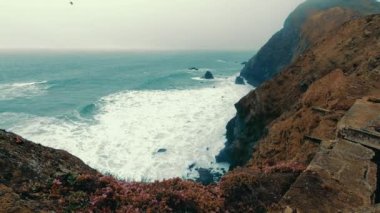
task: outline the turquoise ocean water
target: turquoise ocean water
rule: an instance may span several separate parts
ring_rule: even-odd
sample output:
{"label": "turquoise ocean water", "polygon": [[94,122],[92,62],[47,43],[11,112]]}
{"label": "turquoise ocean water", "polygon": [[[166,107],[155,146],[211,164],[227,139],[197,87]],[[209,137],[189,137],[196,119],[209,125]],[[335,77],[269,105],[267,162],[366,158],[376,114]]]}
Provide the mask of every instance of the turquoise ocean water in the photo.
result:
{"label": "turquoise ocean water", "polygon": [[[136,180],[147,179],[154,180],[173,177],[196,177],[188,168],[190,164],[217,169],[227,166],[214,163],[213,157],[222,148],[224,141],[225,123],[236,113],[232,105],[249,91],[252,87],[233,84],[234,78],[242,67],[241,63],[252,56],[253,52],[48,52],[0,52],[0,128],[13,131],[33,141],[52,147],[67,150],[99,170],[109,172],[122,178]],[[215,80],[208,81],[200,78],[208,69],[214,74]],[[198,71],[187,68],[198,67]],[[156,152],[164,148],[167,152]]]}

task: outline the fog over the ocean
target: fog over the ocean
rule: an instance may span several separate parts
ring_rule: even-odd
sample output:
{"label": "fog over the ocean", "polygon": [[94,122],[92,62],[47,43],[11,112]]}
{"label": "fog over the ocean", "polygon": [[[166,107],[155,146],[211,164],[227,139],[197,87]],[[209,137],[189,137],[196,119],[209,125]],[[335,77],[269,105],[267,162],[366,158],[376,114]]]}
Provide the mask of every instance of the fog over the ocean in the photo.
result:
{"label": "fog over the ocean", "polygon": [[70,4],[70,0],[11,0],[7,1],[1,0],[0,5],[1,10],[0,17],[0,49],[25,48],[82,49],[141,49],[145,50],[209,49],[245,49],[250,50],[257,49],[265,43],[272,34],[281,28],[286,17],[294,8],[305,0],[289,0],[285,1],[279,0],[72,0],[73,5]]}

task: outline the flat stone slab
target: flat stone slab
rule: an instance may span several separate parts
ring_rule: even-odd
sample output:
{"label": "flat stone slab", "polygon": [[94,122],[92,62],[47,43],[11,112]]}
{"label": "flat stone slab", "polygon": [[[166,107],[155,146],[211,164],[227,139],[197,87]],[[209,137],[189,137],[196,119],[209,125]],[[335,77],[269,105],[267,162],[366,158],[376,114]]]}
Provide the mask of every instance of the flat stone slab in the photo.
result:
{"label": "flat stone slab", "polygon": [[379,130],[380,126],[380,103],[372,100],[377,100],[377,98],[369,98],[367,97],[362,99],[357,100],[355,103],[345,115],[338,124],[338,137],[354,142],[362,144],[380,150],[380,134]]}
{"label": "flat stone slab", "polygon": [[346,140],[340,139],[333,142],[322,142],[321,149],[316,155],[308,167],[298,178],[279,203],[281,211],[287,212],[356,212],[356,210],[366,208],[373,208],[374,202],[374,194],[376,190],[376,181],[377,165],[370,160],[375,156],[374,151],[359,144],[350,142]]}

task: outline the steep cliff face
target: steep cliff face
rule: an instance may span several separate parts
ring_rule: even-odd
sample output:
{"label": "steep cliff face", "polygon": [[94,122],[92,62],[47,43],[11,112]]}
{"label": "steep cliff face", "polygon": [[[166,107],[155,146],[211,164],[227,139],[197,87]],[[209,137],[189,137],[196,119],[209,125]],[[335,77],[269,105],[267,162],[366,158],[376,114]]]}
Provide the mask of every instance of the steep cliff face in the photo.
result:
{"label": "steep cliff face", "polygon": [[272,77],[282,69],[286,67],[311,47],[318,42],[321,37],[340,26],[345,22],[366,15],[380,13],[380,4],[374,0],[308,0],[302,4],[293,12],[290,15],[285,22],[283,29],[276,33],[244,67],[241,74],[250,84],[258,85]]}
{"label": "steep cliff face", "polygon": [[[297,160],[304,162],[313,154],[312,144],[303,143],[303,135],[312,134],[320,138],[333,138],[335,123],[357,98],[377,92],[379,75],[378,67],[380,58],[379,28],[378,15],[354,20],[344,24],[339,28],[331,31],[326,35],[321,37],[313,47],[300,56],[288,67],[272,79],[267,81],[242,99],[236,104],[237,114],[227,127],[229,139],[224,150],[218,158],[220,161],[227,160],[234,166],[242,165],[251,158],[253,144],[260,141],[256,147],[253,155],[254,163],[263,163],[264,161]],[[326,108],[332,112],[327,116],[320,116],[312,111],[313,105]]]}

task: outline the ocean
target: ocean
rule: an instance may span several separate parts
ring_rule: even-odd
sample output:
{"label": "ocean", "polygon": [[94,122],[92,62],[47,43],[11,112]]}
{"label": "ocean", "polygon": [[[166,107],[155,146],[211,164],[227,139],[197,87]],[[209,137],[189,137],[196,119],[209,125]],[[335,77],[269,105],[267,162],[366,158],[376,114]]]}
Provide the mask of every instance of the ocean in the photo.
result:
{"label": "ocean", "polygon": [[[66,150],[97,170],[111,174],[122,179],[136,181],[150,181],[166,179],[174,177],[189,178],[196,178],[198,174],[194,168],[199,167],[220,171],[227,169],[228,165],[215,162],[215,157],[224,146],[225,138],[225,124],[235,115],[234,103],[254,88],[248,85],[235,85],[234,81],[242,67],[241,63],[253,56],[252,52],[205,51],[193,52],[66,52],[42,51],[8,52],[4,51],[0,53],[0,128],[15,132],[25,138],[49,147]],[[206,80],[201,78],[208,69],[215,75],[215,80]],[[189,70],[196,66],[199,70]]]}

